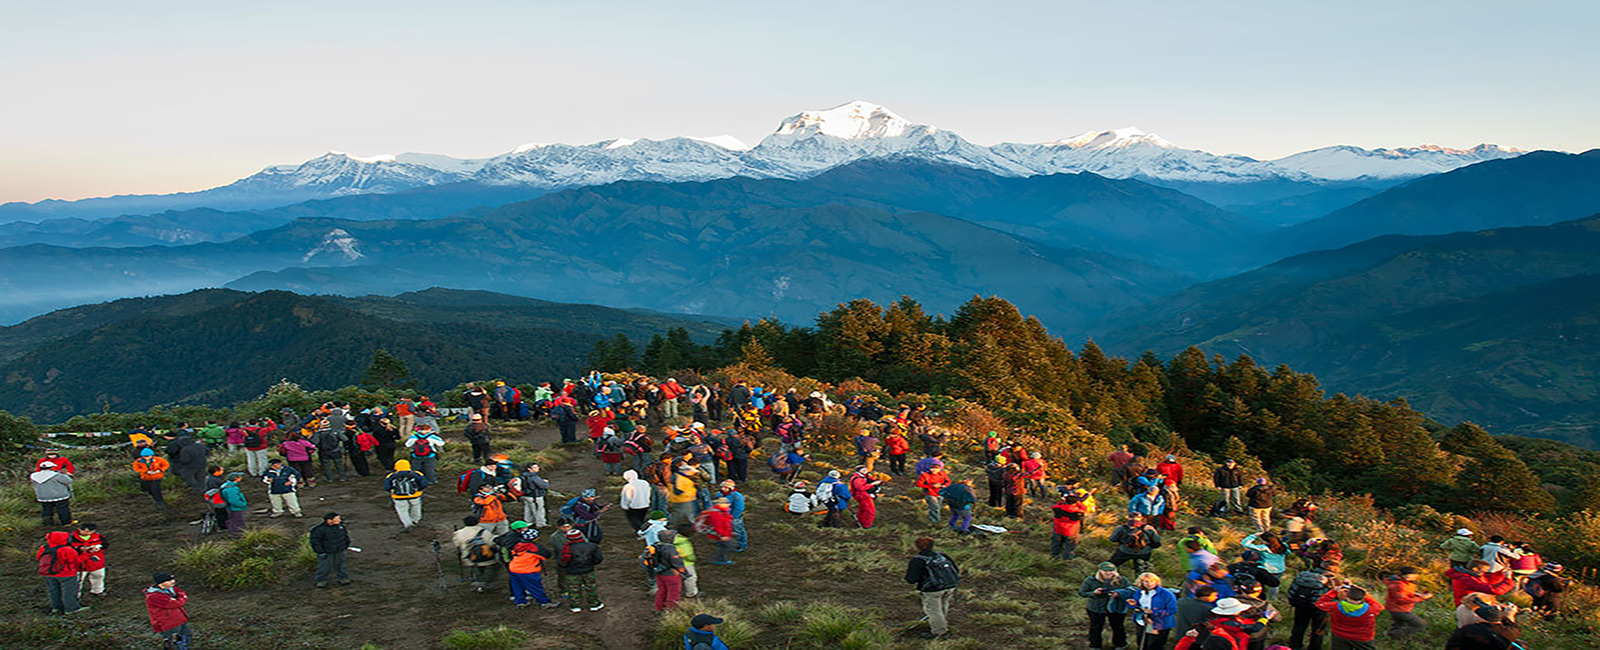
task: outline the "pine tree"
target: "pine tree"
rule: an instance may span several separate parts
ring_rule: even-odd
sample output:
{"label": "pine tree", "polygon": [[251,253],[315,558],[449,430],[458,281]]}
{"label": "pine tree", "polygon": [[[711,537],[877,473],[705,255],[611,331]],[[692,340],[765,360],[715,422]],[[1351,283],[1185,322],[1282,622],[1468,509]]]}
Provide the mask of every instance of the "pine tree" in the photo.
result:
{"label": "pine tree", "polygon": [[760,369],[772,367],[774,363],[772,356],[762,344],[757,340],[752,339],[743,345],[739,362],[753,369]]}
{"label": "pine tree", "polygon": [[363,374],[362,385],[370,388],[381,389],[408,387],[415,381],[408,381],[410,374],[409,370],[402,361],[386,350],[381,348],[374,351],[368,366]]}
{"label": "pine tree", "polygon": [[597,341],[589,358],[591,365],[602,372],[618,372],[631,369],[635,366],[635,362],[637,355],[637,349],[624,333],[618,333],[612,339]]}
{"label": "pine tree", "polygon": [[884,320],[878,306],[869,300],[858,299],[818,316],[816,334],[819,354],[817,371],[821,379],[834,382],[856,376],[875,380],[879,364],[885,351],[885,341],[891,329]]}

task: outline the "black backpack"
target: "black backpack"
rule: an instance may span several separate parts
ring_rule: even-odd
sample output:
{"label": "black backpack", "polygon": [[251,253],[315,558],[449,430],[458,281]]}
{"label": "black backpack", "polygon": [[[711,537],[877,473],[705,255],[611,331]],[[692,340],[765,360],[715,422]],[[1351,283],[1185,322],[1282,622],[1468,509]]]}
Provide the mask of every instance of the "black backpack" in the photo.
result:
{"label": "black backpack", "polygon": [[417,481],[417,474],[409,472],[402,472],[394,475],[391,480],[391,494],[398,495],[410,495],[415,494],[421,490]]}
{"label": "black backpack", "polygon": [[247,448],[257,447],[261,446],[262,441],[259,430],[252,429],[247,432],[243,442]]}
{"label": "black backpack", "polygon": [[1328,590],[1324,573],[1313,571],[1305,571],[1296,575],[1288,588],[1287,595],[1290,604],[1297,607],[1312,607]]}
{"label": "black backpack", "polygon": [[960,576],[952,560],[942,553],[937,553],[933,556],[926,558],[924,576],[919,586],[922,591],[941,591],[953,588],[959,584]]}

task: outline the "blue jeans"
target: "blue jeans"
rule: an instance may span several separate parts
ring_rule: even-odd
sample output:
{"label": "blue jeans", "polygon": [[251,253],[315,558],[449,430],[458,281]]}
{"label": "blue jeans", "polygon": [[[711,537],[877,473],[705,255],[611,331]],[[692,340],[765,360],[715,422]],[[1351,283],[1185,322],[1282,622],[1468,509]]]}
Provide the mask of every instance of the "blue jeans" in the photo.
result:
{"label": "blue jeans", "polygon": [[533,573],[509,573],[512,597],[518,605],[526,604],[528,595],[532,597],[534,601],[542,605],[551,602],[545,592],[542,582],[542,572]]}
{"label": "blue jeans", "polygon": [[741,552],[747,549],[748,543],[748,537],[743,516],[732,519],[733,532],[736,543],[735,548],[735,552]]}

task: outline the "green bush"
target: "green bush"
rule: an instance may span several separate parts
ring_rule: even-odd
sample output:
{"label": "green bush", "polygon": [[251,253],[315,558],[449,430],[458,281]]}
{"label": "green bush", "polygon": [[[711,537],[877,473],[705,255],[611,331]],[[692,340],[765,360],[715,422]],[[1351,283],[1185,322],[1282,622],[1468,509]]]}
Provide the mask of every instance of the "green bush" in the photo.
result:
{"label": "green bush", "polygon": [[[827,601],[809,603],[802,616],[798,637],[813,647],[826,648],[841,647],[845,641],[857,633],[864,631],[868,635],[876,626],[878,617],[876,612],[847,607],[841,604]],[[857,634],[855,643],[861,643],[867,639]]]}
{"label": "green bush", "polygon": [[250,528],[239,538],[225,541],[209,540],[181,547],[175,551],[175,564],[180,568],[202,574],[205,585],[226,590],[276,586],[282,584],[290,574],[306,570],[315,564],[315,555],[311,554],[305,536],[292,536],[286,530],[276,527]]}
{"label": "green bush", "polygon": [[503,625],[495,627],[474,631],[460,629],[449,632],[443,639],[444,645],[459,650],[512,650],[519,647],[528,639],[527,632]]}
{"label": "green bush", "polygon": [[679,605],[660,616],[657,622],[653,645],[657,650],[677,650],[683,648],[683,636],[688,631],[691,618],[702,613],[713,615],[725,621],[716,628],[717,635],[732,648],[750,647],[760,633],[760,628],[748,619],[740,609],[724,599],[697,599],[680,601]]}

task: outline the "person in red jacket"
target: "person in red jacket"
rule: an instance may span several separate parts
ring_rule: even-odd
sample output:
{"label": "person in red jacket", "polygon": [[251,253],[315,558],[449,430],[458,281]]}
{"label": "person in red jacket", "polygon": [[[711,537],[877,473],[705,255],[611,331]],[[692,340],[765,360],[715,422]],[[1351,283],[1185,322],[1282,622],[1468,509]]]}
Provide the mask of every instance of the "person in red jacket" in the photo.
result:
{"label": "person in red jacket", "polygon": [[77,550],[73,548],[69,533],[62,531],[47,532],[44,544],[36,552],[39,576],[44,577],[50,606],[52,613],[72,613],[88,609],[78,602],[78,576],[81,557]]}
{"label": "person in red jacket", "polygon": [[1157,471],[1167,479],[1168,483],[1175,486],[1179,485],[1183,482],[1184,474],[1184,469],[1182,465],[1178,463],[1175,456],[1168,454],[1163,461],[1156,466]]}
{"label": "person in red jacket", "polygon": [[713,501],[713,507],[704,513],[704,523],[708,529],[707,536],[716,548],[714,559],[709,563],[716,565],[728,565],[735,564],[730,556],[736,545],[734,534],[730,499],[719,497]]}
{"label": "person in red jacket", "polygon": [[95,524],[86,522],[80,525],[70,539],[72,546],[79,553],[78,594],[80,598],[85,590],[91,595],[104,597],[106,575],[105,542],[103,538],[98,532]]}
{"label": "person in red jacket", "polygon": [[1315,603],[1318,609],[1327,612],[1333,639],[1332,646],[1333,650],[1374,650],[1376,616],[1385,608],[1362,588],[1353,584],[1347,583],[1326,593]]}
{"label": "person in red jacket", "polygon": [[862,528],[871,528],[875,520],[876,512],[875,500],[877,489],[881,483],[872,479],[864,466],[858,466],[849,480],[850,497],[857,509],[857,519]]}
{"label": "person in red jacket", "polygon": [[906,473],[905,459],[910,450],[909,440],[896,428],[889,428],[883,440],[884,444],[884,452],[888,459],[890,474],[898,476]]}
{"label": "person in red jacket", "polygon": [[951,478],[944,468],[943,462],[935,459],[928,470],[918,475],[914,485],[923,490],[923,497],[927,510],[927,516],[931,523],[938,524],[942,522],[943,503],[940,491],[951,484]]}
{"label": "person in red jacket", "polygon": [[168,647],[188,648],[192,636],[185,607],[187,603],[187,595],[183,590],[176,588],[176,581],[171,573],[159,572],[153,575],[153,584],[145,590],[145,602],[150,621],[154,632],[162,637]]}
{"label": "person in red jacket", "polygon": [[1020,463],[1026,481],[1029,494],[1037,498],[1043,498],[1045,494],[1045,486],[1044,481],[1047,474],[1047,464],[1040,452],[1032,452],[1029,457]]}
{"label": "person in red jacket", "polygon": [[47,448],[43,457],[36,461],[35,472],[40,471],[44,463],[48,462],[53,463],[56,471],[71,475],[75,473],[75,467],[70,459],[61,455],[59,449],[53,448]]}
{"label": "person in red jacket", "polygon": [[1052,507],[1053,521],[1053,530],[1050,555],[1065,560],[1073,559],[1078,545],[1082,522],[1087,512],[1087,507],[1073,490],[1061,490],[1060,501]]}
{"label": "person in red jacket", "polygon": [[1416,604],[1433,598],[1434,594],[1427,592],[1419,592],[1416,583],[1420,573],[1418,569],[1408,566],[1397,569],[1396,574],[1386,580],[1387,592],[1385,607],[1390,613],[1391,621],[1389,635],[1392,639],[1399,640],[1425,630],[1427,626],[1425,622],[1413,612]]}
{"label": "person in red jacket", "polygon": [[1459,606],[1464,596],[1469,593],[1488,593],[1501,596],[1513,589],[1514,583],[1505,573],[1486,573],[1491,565],[1484,560],[1473,560],[1467,564],[1465,573],[1454,568],[1446,570],[1444,576],[1450,580],[1455,604]]}

